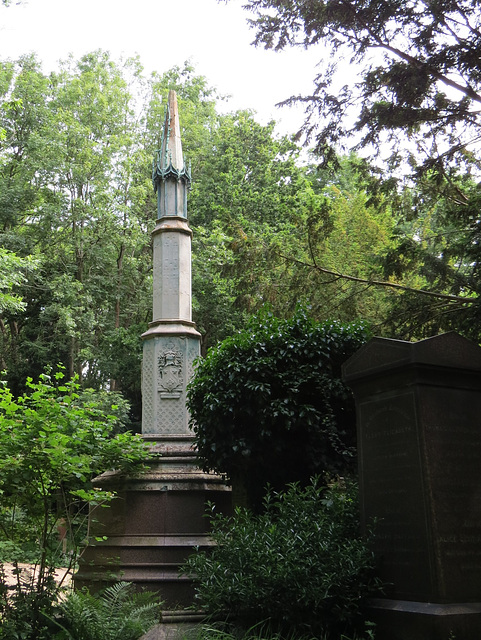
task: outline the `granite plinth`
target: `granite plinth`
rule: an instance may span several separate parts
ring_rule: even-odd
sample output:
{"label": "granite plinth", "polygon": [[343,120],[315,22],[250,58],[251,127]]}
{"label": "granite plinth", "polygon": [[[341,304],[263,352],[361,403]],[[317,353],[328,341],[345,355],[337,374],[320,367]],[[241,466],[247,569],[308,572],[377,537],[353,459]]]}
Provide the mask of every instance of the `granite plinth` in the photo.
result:
{"label": "granite plinth", "polygon": [[159,436],[151,446],[159,456],[149,461],[149,469],[141,473],[124,477],[114,472],[104,474],[94,481],[104,489],[117,491],[117,495],[108,509],[99,509],[91,514],[91,533],[94,538],[85,551],[74,579],[76,587],[88,586],[93,591],[117,580],[132,582],[138,590],[156,591],[167,609],[188,608],[193,603],[193,591],[191,579],[179,574],[180,567],[196,547],[203,549],[211,546],[206,513],[207,503],[214,502],[220,512],[230,512],[230,489],[219,476],[202,472],[198,467],[188,438],[166,438],[164,442]]}
{"label": "granite plinth", "polygon": [[[378,339],[372,340],[344,365],[344,379],[353,389],[357,406],[359,467],[362,523],[365,528],[374,520],[376,535],[373,548],[379,563],[379,576],[387,583],[385,607],[377,603],[373,614],[387,629],[389,620],[410,630],[389,638],[439,640],[456,623],[456,628],[467,627],[463,632],[481,635],[481,485],[479,470],[481,455],[481,348],[456,334],[447,334],[416,343]],[[411,623],[423,628],[423,635],[412,636]],[[470,613],[459,608],[470,605]],[[402,602],[411,602],[410,608]]]}

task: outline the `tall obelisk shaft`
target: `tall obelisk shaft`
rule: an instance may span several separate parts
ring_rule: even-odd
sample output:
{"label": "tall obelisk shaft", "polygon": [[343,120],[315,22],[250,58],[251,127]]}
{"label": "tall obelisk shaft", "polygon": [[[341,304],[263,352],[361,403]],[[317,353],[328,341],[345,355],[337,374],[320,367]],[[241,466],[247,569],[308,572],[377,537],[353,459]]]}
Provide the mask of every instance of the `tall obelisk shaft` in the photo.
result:
{"label": "tall obelisk shaft", "polygon": [[157,635],[150,631],[149,637],[166,639],[168,626],[192,621],[193,612],[188,609],[194,602],[192,581],[179,573],[179,569],[195,547],[206,548],[212,544],[205,515],[207,503],[215,503],[219,512],[230,510],[230,489],[221,477],[201,471],[196,456],[186,403],[186,388],[193,371],[193,363],[200,351],[200,335],[196,330],[191,318],[191,231],[187,223],[187,193],[191,178],[183,160],[175,92],[170,91],[161,147],[154,162],[153,179],[158,198],[158,218],[153,234],[153,319],[144,337],[142,385],[143,403],[142,428],[143,438],[150,443],[151,458],[147,469],[127,477],[115,472],[109,472],[94,480],[97,485],[117,492],[118,497],[109,508],[96,511],[91,523],[92,541],[84,553],[75,580],[77,586],[98,587],[120,579],[134,583],[137,588],[158,591],[165,606]]}
{"label": "tall obelisk shaft", "polygon": [[144,335],[142,393],[142,434],[151,436],[191,435],[186,404],[186,387],[193,371],[193,362],[200,353],[200,335],[192,322],[191,299],[191,243],[192,233],[187,222],[187,194],[191,179],[182,154],[182,150],[176,93],[171,89],[169,95],[161,146],[153,165],[153,182],[157,195],[157,223],[153,233],[153,319]]}

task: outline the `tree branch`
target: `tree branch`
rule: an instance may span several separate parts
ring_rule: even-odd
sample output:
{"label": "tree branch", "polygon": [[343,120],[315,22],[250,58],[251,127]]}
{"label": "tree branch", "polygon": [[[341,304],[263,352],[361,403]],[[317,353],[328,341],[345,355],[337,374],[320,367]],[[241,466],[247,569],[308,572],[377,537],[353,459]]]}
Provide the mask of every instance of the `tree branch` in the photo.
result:
{"label": "tree branch", "polygon": [[481,103],[481,95],[474,90],[469,84],[462,85],[444,75],[427,62],[422,61],[409,54],[398,49],[377,38],[378,46],[392,53],[410,64],[420,67],[424,67],[428,69],[429,73],[432,77],[446,85],[459,91],[474,101]]}
{"label": "tree branch", "polygon": [[397,283],[392,282],[356,277],[334,271],[320,266],[315,263],[311,264],[285,255],[279,252],[275,252],[283,259],[308,268],[313,269],[322,273],[331,275],[338,279],[342,279],[369,285],[370,286],[379,286],[392,288],[398,290],[406,291],[432,297],[437,299],[446,300],[454,302],[459,302],[463,304],[475,304],[479,302],[479,297],[471,298],[449,294],[439,293],[422,289],[418,289]]}
{"label": "tree branch", "polygon": [[[373,48],[379,47],[386,50],[412,65],[426,68],[432,77],[446,85],[459,91],[474,101],[481,103],[481,95],[474,90],[469,84],[463,85],[456,82],[440,72],[427,61],[423,61],[398,48],[391,45],[387,42],[383,40],[373,31],[368,23],[363,20],[363,25],[375,44],[368,44],[367,46]],[[344,3],[347,7],[351,8],[349,1]]]}

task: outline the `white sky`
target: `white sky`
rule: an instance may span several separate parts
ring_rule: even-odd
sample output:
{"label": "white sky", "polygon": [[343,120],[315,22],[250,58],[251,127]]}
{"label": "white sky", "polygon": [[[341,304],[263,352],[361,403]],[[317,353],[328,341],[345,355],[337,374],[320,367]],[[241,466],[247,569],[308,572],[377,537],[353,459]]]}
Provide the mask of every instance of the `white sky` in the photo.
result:
{"label": "white sky", "polygon": [[44,72],[55,70],[57,61],[72,53],[76,58],[97,48],[109,51],[114,58],[138,55],[147,73],[155,70],[161,73],[190,59],[199,75],[203,75],[220,93],[233,96],[227,105],[229,110],[248,108],[257,111],[257,119],[263,123],[272,118],[276,120],[282,133],[295,133],[303,122],[303,113],[301,109],[275,108],[274,104],[295,94],[310,94],[320,51],[296,49],[278,53],[251,46],[255,32],[246,24],[249,13],[242,9],[243,0],[231,0],[227,3],[212,0],[29,0],[25,4],[0,7],[0,59],[14,59],[22,54],[35,51],[43,62]]}

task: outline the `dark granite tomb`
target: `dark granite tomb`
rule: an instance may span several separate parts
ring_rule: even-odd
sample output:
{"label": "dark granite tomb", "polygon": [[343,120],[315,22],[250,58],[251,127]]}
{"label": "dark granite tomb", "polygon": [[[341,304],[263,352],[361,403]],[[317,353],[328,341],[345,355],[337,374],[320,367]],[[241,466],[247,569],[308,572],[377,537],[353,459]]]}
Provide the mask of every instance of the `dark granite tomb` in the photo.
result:
{"label": "dark granite tomb", "polygon": [[452,632],[458,640],[479,640],[481,636],[481,348],[456,334],[449,333],[415,343],[375,338],[356,353],[344,366],[344,379],[353,389],[357,408],[359,465],[362,521],[364,526],[376,519],[374,550],[379,562],[379,574],[389,584],[383,597],[372,602],[371,616],[378,625],[377,640],[448,640]]}

